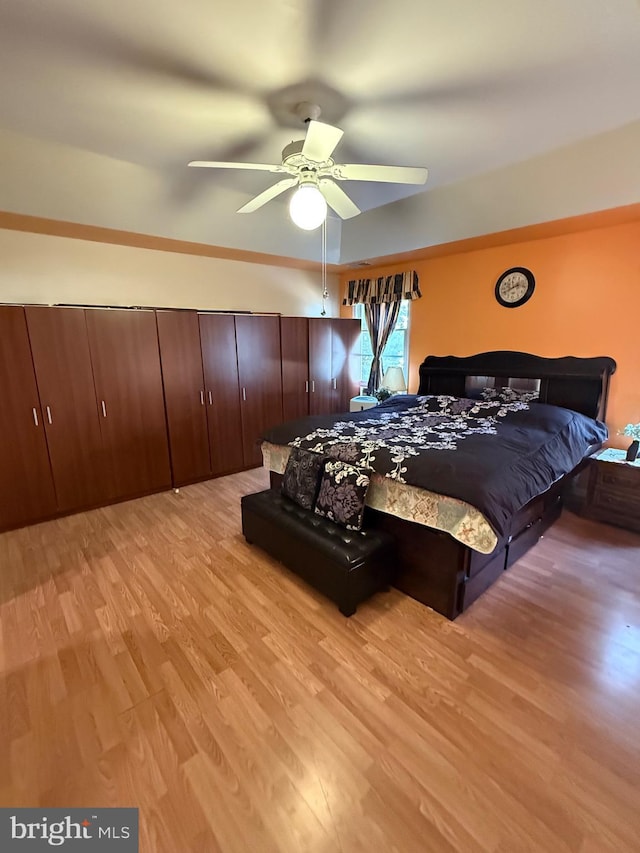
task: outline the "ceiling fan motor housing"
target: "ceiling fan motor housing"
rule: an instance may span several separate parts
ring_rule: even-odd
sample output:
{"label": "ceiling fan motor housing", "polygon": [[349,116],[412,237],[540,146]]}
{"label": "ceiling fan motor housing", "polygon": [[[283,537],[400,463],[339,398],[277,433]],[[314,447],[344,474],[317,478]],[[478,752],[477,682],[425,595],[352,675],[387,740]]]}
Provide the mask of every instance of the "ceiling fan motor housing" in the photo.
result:
{"label": "ceiling fan motor housing", "polygon": [[302,154],[301,153],[304,144],[304,140],[298,140],[290,143],[282,150],[282,159],[284,164],[289,158]]}
{"label": "ceiling fan motor housing", "polygon": [[321,170],[324,172],[334,166],[333,160],[329,159],[321,163],[308,159],[302,152],[305,140],[298,140],[292,142],[285,147],[282,152],[282,163],[299,171],[302,177],[306,172],[309,175],[315,175]]}

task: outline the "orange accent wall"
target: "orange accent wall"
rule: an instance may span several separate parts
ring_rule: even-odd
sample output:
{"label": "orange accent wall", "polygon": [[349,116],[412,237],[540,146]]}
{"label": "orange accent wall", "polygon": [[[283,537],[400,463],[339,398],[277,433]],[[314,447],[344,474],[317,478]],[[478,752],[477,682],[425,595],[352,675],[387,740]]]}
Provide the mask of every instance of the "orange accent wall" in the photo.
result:
{"label": "orange accent wall", "polygon": [[[521,350],[545,356],[611,356],[618,364],[612,380],[607,419],[613,446],[626,447],[631,440],[616,434],[627,422],[640,423],[640,220],[615,226],[595,228],[541,239],[525,239],[521,230],[517,242],[414,261],[412,265],[419,273],[423,298],[411,304],[409,390],[417,390],[419,364],[426,355],[466,355],[489,350]],[[512,266],[525,266],[534,273],[537,288],[528,303],[512,310],[499,305],[494,296],[495,282],[502,272]],[[372,277],[393,272],[395,268],[381,265],[358,271],[358,276]],[[342,276],[343,283],[354,277],[354,270]]]}

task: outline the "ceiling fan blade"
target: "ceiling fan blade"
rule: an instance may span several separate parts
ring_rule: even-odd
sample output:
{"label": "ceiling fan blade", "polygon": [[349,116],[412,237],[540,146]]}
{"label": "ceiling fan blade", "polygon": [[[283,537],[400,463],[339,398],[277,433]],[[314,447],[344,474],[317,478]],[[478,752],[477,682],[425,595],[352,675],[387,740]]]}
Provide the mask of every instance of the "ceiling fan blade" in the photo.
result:
{"label": "ceiling fan blade", "polygon": [[340,164],[333,167],[332,174],[337,180],[353,180],[396,183],[420,185],[425,183],[428,176],[427,168],[414,167],[348,164]]}
{"label": "ceiling fan blade", "polygon": [[308,127],[301,154],[308,159],[317,162],[324,162],[329,159],[344,133],[341,129],[324,123],[312,120],[308,123]]}
{"label": "ceiling fan blade", "polygon": [[206,161],[192,161],[187,164],[191,167],[216,168],[250,170],[265,171],[275,173],[287,173],[291,174],[294,171],[283,165],[261,164],[234,162]]}
{"label": "ceiling fan blade", "polygon": [[298,177],[282,180],[271,186],[238,209],[236,213],[251,213],[258,209],[268,202],[298,183]]}
{"label": "ceiling fan blade", "polygon": [[339,186],[330,179],[319,179],[318,186],[330,207],[343,219],[349,219],[361,213],[360,209],[357,206]]}

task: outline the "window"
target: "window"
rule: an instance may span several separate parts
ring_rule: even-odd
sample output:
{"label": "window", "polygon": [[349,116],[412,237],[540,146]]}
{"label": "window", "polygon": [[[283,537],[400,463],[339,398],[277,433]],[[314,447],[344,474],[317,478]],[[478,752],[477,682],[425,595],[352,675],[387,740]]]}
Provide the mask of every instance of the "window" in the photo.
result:
{"label": "window", "polygon": [[[394,330],[390,336],[382,356],[383,371],[392,366],[401,366],[406,381],[408,381],[408,342],[409,312],[410,300],[402,300],[399,315]],[[373,356],[370,338],[367,328],[364,313],[364,307],[361,303],[354,306],[354,316],[361,320],[361,386],[366,387],[368,380]]]}

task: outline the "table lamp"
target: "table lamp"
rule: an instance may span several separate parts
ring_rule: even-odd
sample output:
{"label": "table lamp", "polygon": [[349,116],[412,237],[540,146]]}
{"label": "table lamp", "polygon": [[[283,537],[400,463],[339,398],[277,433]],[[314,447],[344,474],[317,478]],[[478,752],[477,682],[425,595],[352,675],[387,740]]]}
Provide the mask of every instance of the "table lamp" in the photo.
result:
{"label": "table lamp", "polygon": [[407,388],[402,368],[398,366],[393,366],[386,369],[384,374],[381,386],[393,394],[396,393],[406,392]]}

